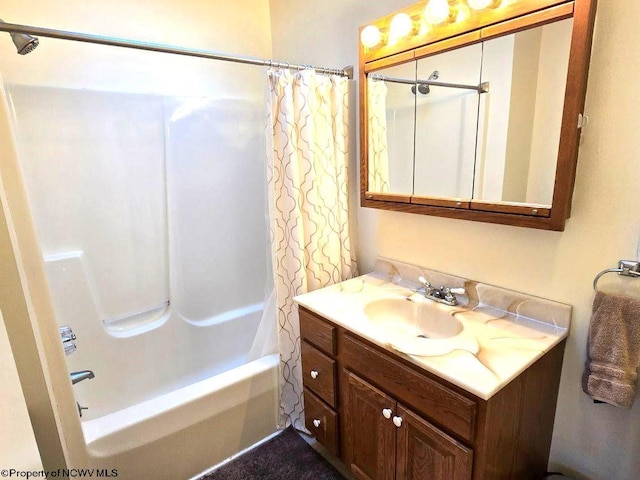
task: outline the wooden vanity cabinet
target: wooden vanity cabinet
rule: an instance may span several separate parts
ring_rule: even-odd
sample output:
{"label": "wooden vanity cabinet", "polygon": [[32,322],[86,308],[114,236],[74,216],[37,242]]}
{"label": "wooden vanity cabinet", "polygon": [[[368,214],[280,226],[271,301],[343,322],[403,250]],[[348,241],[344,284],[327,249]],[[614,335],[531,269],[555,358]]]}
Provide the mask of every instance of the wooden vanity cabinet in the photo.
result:
{"label": "wooden vanity cabinet", "polygon": [[[339,456],[357,478],[368,480],[537,480],[542,478],[547,468],[564,347],[561,342],[488,400],[484,400],[420,368],[398,353],[387,350],[305,309],[300,307],[303,376],[307,427],[323,445]],[[334,390],[328,390],[318,380],[323,373]],[[325,369],[312,379],[311,372],[319,368]]]}
{"label": "wooden vanity cabinet", "polygon": [[424,480],[470,480],[472,473],[472,454],[471,450],[444,433],[392,398],[349,371],[345,371],[345,392],[343,410],[343,417],[345,425],[345,437],[344,460],[356,477],[369,480],[379,479],[390,480],[399,479]]}
{"label": "wooden vanity cabinet", "polygon": [[338,414],[336,410],[338,405],[337,394],[337,371],[336,362],[334,358],[336,353],[336,334],[337,328],[323,319],[300,310],[301,348],[305,411],[305,426],[316,438],[324,446],[335,455],[339,454]]}

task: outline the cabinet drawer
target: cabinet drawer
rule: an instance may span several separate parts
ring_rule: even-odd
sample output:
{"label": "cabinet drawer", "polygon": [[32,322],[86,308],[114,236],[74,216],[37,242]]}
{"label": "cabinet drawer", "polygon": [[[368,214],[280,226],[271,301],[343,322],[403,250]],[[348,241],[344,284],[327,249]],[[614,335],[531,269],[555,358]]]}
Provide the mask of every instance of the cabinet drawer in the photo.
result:
{"label": "cabinet drawer", "polygon": [[330,405],[335,407],[336,403],[335,387],[336,369],[336,362],[303,340],[302,343],[301,354],[302,358],[303,380],[304,386],[308,388]]}
{"label": "cabinet drawer", "polygon": [[304,392],[305,414],[305,424],[307,428],[317,440],[320,443],[337,456],[338,454],[338,415],[321,401],[309,390],[305,387]]}
{"label": "cabinet drawer", "polygon": [[300,329],[301,337],[326,353],[335,357],[336,351],[336,327],[320,319],[311,313],[301,308],[299,309]]}
{"label": "cabinet drawer", "polygon": [[382,353],[348,335],[345,334],[342,353],[345,367],[355,371],[375,384],[384,386],[384,390],[400,401],[411,406],[415,410],[424,415],[435,424],[445,428],[467,441],[471,442],[474,436],[476,419],[476,403]]}

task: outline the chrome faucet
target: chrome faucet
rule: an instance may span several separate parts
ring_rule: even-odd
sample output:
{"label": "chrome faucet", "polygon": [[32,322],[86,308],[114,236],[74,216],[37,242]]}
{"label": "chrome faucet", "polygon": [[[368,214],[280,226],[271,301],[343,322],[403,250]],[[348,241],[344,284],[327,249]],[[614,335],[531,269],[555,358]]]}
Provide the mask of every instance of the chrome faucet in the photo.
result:
{"label": "chrome faucet", "polygon": [[450,306],[454,306],[458,304],[456,294],[464,295],[467,291],[463,287],[455,288],[445,287],[441,285],[439,288],[435,287],[421,275],[418,280],[424,286],[424,297]]}
{"label": "chrome faucet", "polygon": [[92,379],[96,376],[95,375],[91,370],[81,370],[83,371],[71,372],[70,375],[72,384],[74,385],[84,380],[88,379]]}

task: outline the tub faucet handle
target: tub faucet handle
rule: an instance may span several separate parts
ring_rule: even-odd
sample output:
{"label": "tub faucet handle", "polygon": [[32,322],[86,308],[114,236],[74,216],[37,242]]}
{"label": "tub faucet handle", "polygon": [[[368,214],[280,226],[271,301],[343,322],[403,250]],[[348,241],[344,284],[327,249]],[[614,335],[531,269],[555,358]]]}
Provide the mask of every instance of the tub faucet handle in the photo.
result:
{"label": "tub faucet handle", "polygon": [[76,336],[70,326],[59,326],[59,332],[61,336],[61,340],[64,350],[66,356],[70,355],[76,351],[77,347],[75,341],[77,337]]}

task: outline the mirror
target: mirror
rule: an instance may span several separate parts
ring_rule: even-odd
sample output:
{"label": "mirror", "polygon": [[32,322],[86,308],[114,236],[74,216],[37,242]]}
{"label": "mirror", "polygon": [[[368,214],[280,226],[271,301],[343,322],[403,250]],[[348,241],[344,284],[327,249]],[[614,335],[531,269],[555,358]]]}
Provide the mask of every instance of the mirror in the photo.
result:
{"label": "mirror", "polygon": [[[385,69],[378,75],[371,75],[368,80],[369,126],[369,178],[368,183],[370,191],[382,193],[393,193],[409,196],[413,193],[414,169],[414,132],[416,96],[411,94],[411,87],[415,87],[415,79],[416,71],[414,61]],[[380,78],[390,78],[405,79],[408,83],[384,81]]]}
{"label": "mirror", "polygon": [[444,86],[426,85],[430,88],[419,89],[416,98],[416,122],[414,194],[418,196],[447,197],[470,199],[473,195],[474,165],[479,101],[486,93],[468,88],[456,88],[450,85],[466,85],[478,87],[480,83],[480,73],[482,69],[482,44],[478,43],[466,47],[423,58],[417,61],[417,79],[426,79],[438,75],[437,81]]}
{"label": "mirror", "polygon": [[[492,13],[493,25],[476,29],[389,56],[389,46],[380,46],[382,58],[376,58],[375,49],[361,47],[361,70],[363,110],[362,155],[363,186],[362,197],[363,206],[557,230],[562,230],[569,213],[580,129],[578,123],[582,111],[594,11],[589,0],[576,0],[535,12],[525,10],[533,2],[522,1],[518,12],[510,12],[514,17],[495,23],[498,9]],[[576,15],[589,21],[575,21]],[[447,25],[449,34],[456,25]],[[390,15],[382,20],[389,23]]]}
{"label": "mirror", "polygon": [[482,81],[491,82],[491,92],[481,97],[478,122],[478,137],[475,164],[476,171],[473,198],[490,201],[502,201],[551,206],[559,144],[571,39],[572,19],[567,19],[483,42]]}

